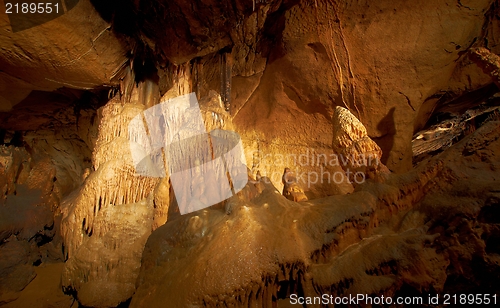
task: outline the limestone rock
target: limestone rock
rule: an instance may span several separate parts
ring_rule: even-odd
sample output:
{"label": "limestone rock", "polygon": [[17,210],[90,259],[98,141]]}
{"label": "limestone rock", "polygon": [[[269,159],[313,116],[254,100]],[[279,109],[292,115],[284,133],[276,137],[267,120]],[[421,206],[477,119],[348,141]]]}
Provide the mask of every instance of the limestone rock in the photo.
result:
{"label": "limestone rock", "polygon": [[202,98],[199,102],[207,133],[215,129],[220,129],[234,131],[235,129],[230,114],[225,110],[219,94],[214,91],[210,91],[208,95]]}
{"label": "limestone rock", "polygon": [[[62,283],[64,290],[77,292],[77,298],[82,305],[93,307],[114,307],[130,298],[135,290],[135,281],[138,276],[141,263],[141,255],[146,241],[152,229],[153,206],[151,198],[135,203],[131,203],[102,208],[96,215],[91,233],[83,235],[83,242],[65,263],[62,273]],[[65,237],[66,242],[71,238]]]}
{"label": "limestone rock", "polygon": [[[0,242],[15,234],[19,240],[32,241],[40,241],[54,238],[54,212],[57,208],[62,195],[61,191],[65,181],[63,172],[58,173],[58,168],[54,166],[49,157],[39,155],[40,146],[33,146],[31,155],[23,148],[11,146],[0,146],[0,184],[2,195],[0,202]],[[56,182],[59,175],[60,182]]]}
{"label": "limestone rock", "polygon": [[86,306],[103,307],[112,307],[124,302],[133,294],[140,264],[142,250],[146,240],[153,228],[154,211],[153,194],[159,180],[137,174],[130,152],[128,137],[128,125],[132,119],[144,109],[144,105],[137,104],[137,88],[131,96],[132,102],[123,103],[117,96],[100,110],[102,119],[99,125],[99,131],[92,157],[94,171],[88,175],[82,185],[63,201],[61,208],[62,217],[61,230],[64,241],[64,251],[67,259],[63,271],[62,281],[64,290],[76,292],[79,302]]}
{"label": "limestone rock", "polygon": [[442,151],[463,139],[466,136],[470,134],[480,127],[491,121],[496,121],[500,120],[500,107],[496,106],[489,106],[485,103],[468,110],[462,116],[454,116],[415,134],[412,144],[414,159],[415,164],[426,158]]}
{"label": "limestone rock", "polygon": [[282,177],[282,181],[284,186],[283,189],[283,196],[292,201],[298,202],[303,201],[307,201],[308,199],[303,190],[297,182],[295,175],[289,168],[285,168],[284,173]]}
{"label": "limestone rock", "polygon": [[[377,172],[388,172],[387,168],[381,163],[382,153],[380,148],[368,135],[365,127],[350,111],[337,105],[332,123],[334,129],[333,144],[333,150],[338,156],[338,160],[342,167],[350,177],[351,181],[357,183],[360,181],[364,182],[364,178],[375,178]],[[361,174],[361,179],[356,178],[358,174]]]}
{"label": "limestone rock", "polygon": [[[271,306],[295,293],[314,296],[324,293],[339,295],[362,293],[393,296],[441,291],[449,294],[498,292],[498,216],[499,124],[495,115],[483,126],[473,123],[444,137],[454,140],[422,145],[442,152],[430,154],[412,168],[412,135],[424,127],[437,109],[455,102],[450,99],[492,83],[466,56],[470,47],[488,72],[496,74],[500,38],[497,0],[466,1],[362,1],[248,0],[160,1],[80,1],[71,11],[38,27],[13,33],[5,13],[0,18],[0,112],[0,133],[0,252],[1,290],[8,286],[17,291],[33,278],[33,263],[57,258],[42,257],[58,250],[58,230],[62,232],[66,262],[62,271],[63,288],[86,306],[115,306],[133,297],[130,306]],[[162,100],[194,92],[199,99],[206,130],[228,129],[241,135],[250,175],[260,176],[228,201],[194,213],[169,217],[175,203],[171,180],[138,176],[130,154],[128,127],[131,119]],[[281,178],[285,166],[296,173],[296,182],[286,188]],[[368,154],[401,174],[387,173],[383,165],[352,159]],[[358,185],[342,166],[375,179]],[[95,108],[82,108],[81,95],[96,95]],[[214,192],[203,180],[189,188],[206,195]],[[310,201],[298,204],[279,195],[284,187],[294,201],[306,195]],[[14,301],[11,306],[33,306],[33,301]],[[1,304],[17,296],[0,297]],[[331,156],[343,153],[345,162]],[[68,306],[65,296],[57,306]],[[189,126],[179,136],[190,135]],[[484,122],[481,114],[472,121]],[[246,171],[238,179],[247,179]]]}
{"label": "limestone rock", "polygon": [[496,55],[487,49],[483,47],[479,47],[470,50],[469,55],[472,60],[482,69],[484,73],[488,74],[492,78],[496,85],[500,88],[500,56]]}
{"label": "limestone rock", "polygon": [[9,292],[20,292],[30,281],[37,276],[33,267],[33,262],[36,261],[36,255],[32,255],[31,252],[30,244],[24,241],[18,241],[14,236],[7,241],[2,243],[0,247],[0,301],[5,294]]}
{"label": "limestone rock", "polygon": [[0,241],[4,241],[12,235],[17,236],[20,240],[22,239],[27,241],[32,239],[36,236],[46,236],[49,238],[53,237],[51,230],[54,225],[54,221],[53,214],[48,206],[44,206],[40,199],[41,195],[39,191],[35,190],[30,190],[18,185],[17,190],[20,196],[12,195],[7,196],[5,204],[0,206]]}
{"label": "limestone rock", "polygon": [[36,27],[13,33],[8,14],[1,14],[0,19],[1,28],[0,35],[0,111],[7,111],[27,97],[32,90],[51,91],[64,87],[80,89],[90,89],[105,84],[113,84],[112,77],[125,61],[128,48],[127,44],[119,39],[112,31],[110,25],[101,18],[99,14],[88,0],[80,0],[76,6],[61,16]]}
{"label": "limestone rock", "polygon": [[[304,292],[304,296],[371,294],[388,297],[403,296],[409,293],[425,297],[428,292],[449,293],[457,292],[471,286],[493,293],[497,288],[486,276],[495,277],[500,271],[496,256],[499,247],[494,242],[498,231],[497,220],[493,214],[498,210],[498,195],[497,191],[500,138],[499,121],[492,121],[408,174],[402,175],[390,174],[380,182],[369,182],[353,194],[312,200],[302,206],[284,199],[270,183],[262,182],[265,187],[261,194],[250,202],[240,199],[230,216],[217,209],[206,209],[199,213],[183,216],[157,229],[149,238],[144,251],[137,291],[132,299],[131,307],[163,307],[166,302],[176,305],[211,306],[271,306],[281,299],[289,302],[291,293]],[[467,156],[462,155],[465,148],[470,149]]]}
{"label": "limestone rock", "polygon": [[7,195],[13,194],[15,190],[16,176],[21,182],[28,177],[28,167],[31,160],[30,157],[24,148],[19,148],[11,146],[7,147],[1,145],[0,150],[0,183],[1,203],[4,205]]}

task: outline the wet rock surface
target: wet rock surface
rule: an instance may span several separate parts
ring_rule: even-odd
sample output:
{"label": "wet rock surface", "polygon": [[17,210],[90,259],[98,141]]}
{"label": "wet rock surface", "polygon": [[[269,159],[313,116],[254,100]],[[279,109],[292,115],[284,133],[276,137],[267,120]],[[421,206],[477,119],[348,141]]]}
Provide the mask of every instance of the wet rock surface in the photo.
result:
{"label": "wet rock surface", "polygon": [[[147,307],[285,307],[293,293],[305,296],[362,294],[390,296],[423,296],[446,293],[498,293],[499,266],[499,114],[498,105],[499,4],[495,1],[315,1],[283,0],[255,1],[80,1],[62,16],[23,31],[14,31],[6,14],[0,14],[0,292],[0,305],[8,307],[114,307],[118,306]],[[248,170],[227,181],[234,191],[236,180],[248,183],[235,196],[202,210],[182,215],[171,177],[139,175],[131,155],[129,126],[133,118],[176,97],[194,92],[205,131],[228,130],[240,135]],[[204,194],[205,202],[217,193],[213,183],[198,180],[185,191]],[[147,136],[165,136],[184,115],[181,111],[170,118],[167,127],[148,126]],[[217,151],[212,148],[193,162],[195,169]],[[180,149],[173,157],[177,164],[191,157]],[[283,169],[289,168],[294,179],[283,177]],[[177,137],[192,133],[188,124]]]}
{"label": "wet rock surface", "polygon": [[[165,302],[198,306],[265,306],[294,294],[318,297],[325,293],[340,296],[351,294],[381,294],[388,296],[419,295],[460,292],[465,288],[471,292],[496,292],[493,281],[498,272],[496,245],[494,240],[497,228],[494,216],[485,217],[485,213],[494,212],[498,202],[497,189],[499,159],[498,122],[493,120],[442,153],[420,163],[415,170],[402,176],[390,175],[380,183],[368,182],[350,195],[331,197],[300,203],[285,200],[272,185],[267,184],[261,194],[252,200],[240,199],[237,207],[229,216],[216,209],[208,209],[178,218],[154,231],[146,245],[137,291],[131,303],[131,307],[161,307]],[[466,156],[461,155],[465,148],[471,148],[472,152]],[[485,133],[491,137],[483,139]],[[471,185],[467,190],[463,185]]]}

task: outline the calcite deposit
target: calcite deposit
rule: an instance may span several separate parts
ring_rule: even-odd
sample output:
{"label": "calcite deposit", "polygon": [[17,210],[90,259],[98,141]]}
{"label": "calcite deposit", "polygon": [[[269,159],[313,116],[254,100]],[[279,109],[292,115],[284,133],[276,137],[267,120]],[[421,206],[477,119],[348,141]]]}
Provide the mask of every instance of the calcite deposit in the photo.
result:
{"label": "calcite deposit", "polygon": [[333,142],[332,147],[338,161],[349,176],[349,182],[356,183],[363,181],[368,177],[374,179],[379,172],[388,172],[388,170],[381,162],[382,156],[382,152],[380,148],[368,135],[365,127],[350,111],[337,105],[333,118],[332,124],[335,128],[333,136]]}
{"label": "calcite deposit", "polygon": [[[366,297],[423,298],[453,294],[498,294],[500,273],[499,225],[500,137],[500,7],[497,1],[286,0],[122,1],[66,0],[61,15],[22,29],[12,22],[14,15],[0,13],[0,307],[291,307],[296,298],[343,297],[365,294],[364,302],[347,306],[370,306]],[[335,306],[315,304],[306,307]]]}
{"label": "calcite deposit", "polygon": [[[496,291],[493,281],[481,279],[488,268],[493,271],[492,277],[496,277],[498,270],[494,240],[498,228],[494,216],[483,216],[498,207],[499,130],[500,122],[491,121],[444,152],[419,164],[416,169],[402,176],[390,175],[382,182],[367,182],[350,195],[311,200],[303,204],[285,200],[273,186],[268,184],[259,196],[252,199],[240,200],[237,208],[228,216],[216,209],[208,209],[171,222],[159,228],[150,236],[144,252],[138,290],[132,300],[131,307],[161,307],[166,302],[176,305],[209,306],[266,307],[293,294],[302,294],[308,296],[361,294],[394,296],[452,293],[463,289],[465,280],[470,283],[470,290]],[[464,185],[474,185],[466,191]]]}
{"label": "calcite deposit", "polygon": [[493,80],[498,87],[500,87],[500,56],[493,53],[489,50],[483,47],[478,47],[470,51],[470,57],[486,74],[490,75]]}
{"label": "calcite deposit", "polygon": [[64,254],[67,259],[62,274],[62,285],[67,292],[73,291],[77,293],[79,302],[86,306],[115,306],[123,302],[133,294],[140,264],[140,257],[145,241],[152,230],[154,207],[152,194],[159,181],[158,179],[146,177],[137,174],[130,153],[128,139],[128,123],[146,107],[138,102],[138,89],[134,88],[130,102],[123,103],[118,97],[109,101],[103,108],[98,111],[100,118],[99,131],[92,156],[93,160],[92,172],[87,176],[79,189],[75,191],[62,202],[60,210],[62,214],[61,232],[64,242]]}

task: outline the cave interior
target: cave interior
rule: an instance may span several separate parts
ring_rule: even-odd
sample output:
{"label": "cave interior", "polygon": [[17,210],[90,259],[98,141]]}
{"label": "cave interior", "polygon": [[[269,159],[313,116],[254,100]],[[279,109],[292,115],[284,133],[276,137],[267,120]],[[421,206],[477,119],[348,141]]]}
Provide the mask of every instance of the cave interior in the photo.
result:
{"label": "cave interior", "polygon": [[302,307],[442,307],[448,304],[497,304],[500,263],[500,6],[497,0],[379,1],[327,0],[154,0],[63,0],[24,14],[21,1],[4,2],[0,16],[0,307]]}

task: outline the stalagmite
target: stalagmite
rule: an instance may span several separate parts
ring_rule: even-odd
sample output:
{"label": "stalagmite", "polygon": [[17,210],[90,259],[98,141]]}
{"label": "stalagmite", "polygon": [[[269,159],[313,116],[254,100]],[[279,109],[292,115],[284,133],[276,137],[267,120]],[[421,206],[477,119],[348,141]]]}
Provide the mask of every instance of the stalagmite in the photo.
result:
{"label": "stalagmite", "polygon": [[[155,103],[158,86],[148,80],[140,83],[138,87],[130,80],[134,73],[127,71],[122,81],[121,98],[115,97],[99,110],[101,120],[92,157],[94,171],[89,174],[81,187],[62,202],[61,209],[62,214],[61,233],[64,240],[64,250],[67,261],[64,266],[62,283],[65,290],[76,292],[79,302],[87,306],[115,306],[130,297],[134,290],[141,253],[147,237],[153,228],[154,210],[152,194],[160,179],[138,175],[131,156],[129,142],[129,122],[149,106]],[[135,136],[136,140],[142,136]]]}
{"label": "stalagmite", "polygon": [[282,195],[288,199],[296,202],[307,201],[308,199],[306,195],[304,194],[304,190],[300,187],[298,183],[295,175],[289,168],[285,168],[284,173],[282,177],[282,182],[284,186]]}
{"label": "stalagmite", "polygon": [[352,182],[356,182],[361,180],[353,178],[357,175],[373,179],[380,172],[388,172],[387,168],[381,163],[382,152],[380,148],[368,135],[365,127],[350,111],[337,105],[332,121],[334,131],[333,142],[333,150],[338,156],[337,158],[340,164],[345,171]]}

